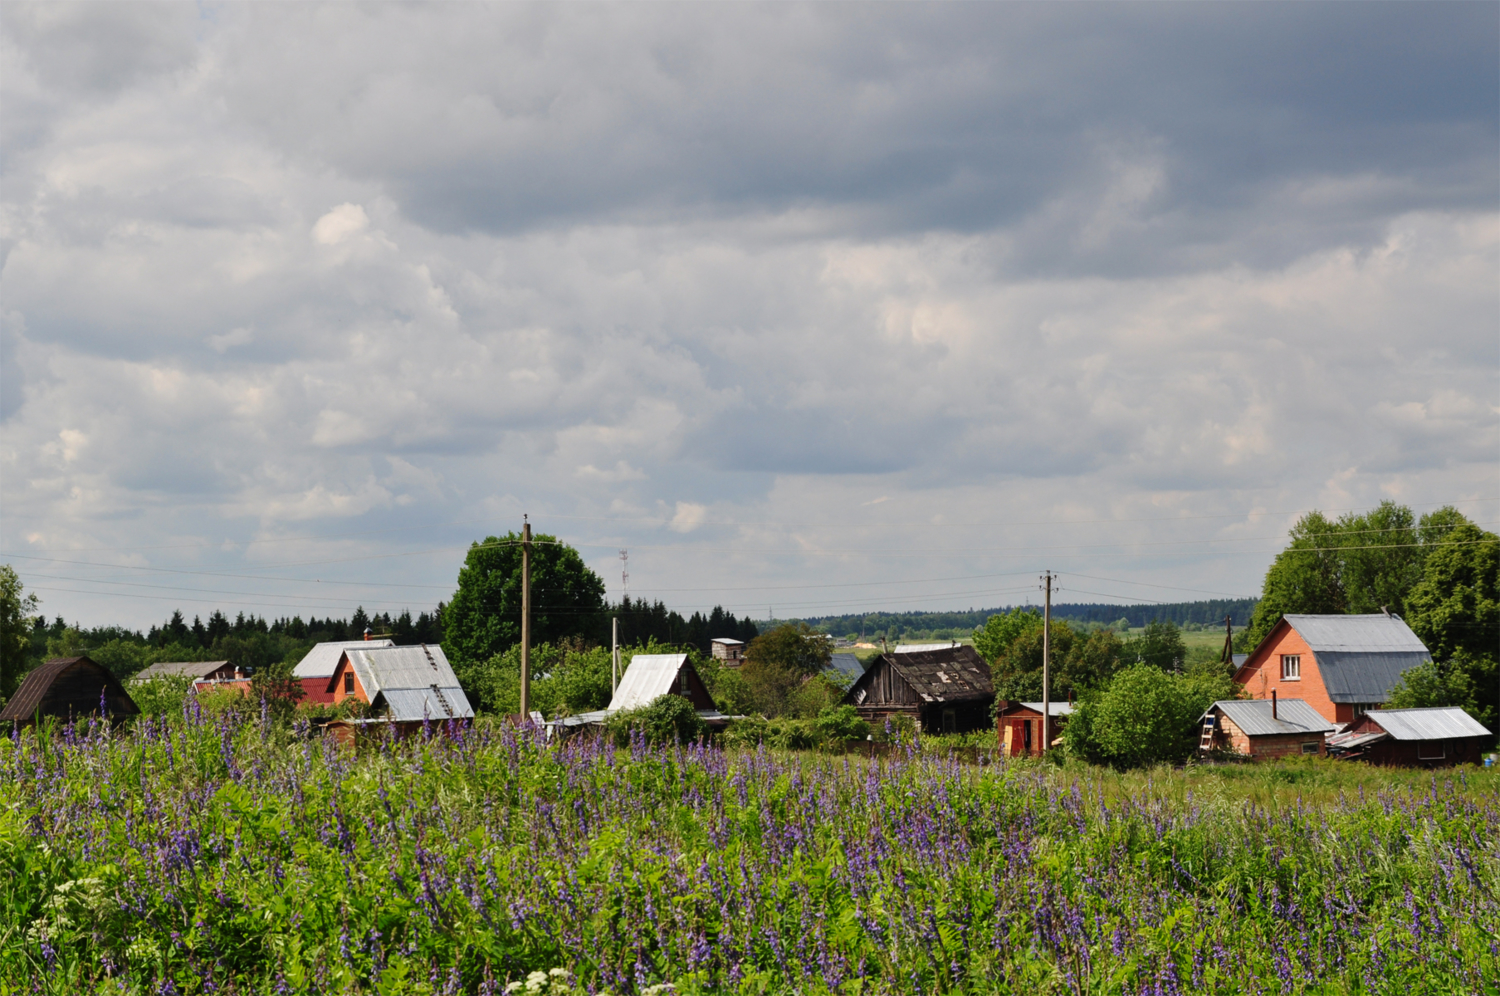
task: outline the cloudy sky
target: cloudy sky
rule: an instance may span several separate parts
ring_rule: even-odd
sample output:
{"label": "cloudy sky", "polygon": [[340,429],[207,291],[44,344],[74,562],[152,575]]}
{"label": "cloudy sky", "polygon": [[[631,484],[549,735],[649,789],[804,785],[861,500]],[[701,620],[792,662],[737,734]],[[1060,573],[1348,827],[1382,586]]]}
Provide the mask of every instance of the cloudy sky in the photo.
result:
{"label": "cloudy sky", "polygon": [[1253,593],[1300,511],[1362,509],[1391,497],[1422,511],[1450,501],[1482,523],[1500,519],[1500,109],[1500,8],[1493,4],[758,6],[66,5],[0,5],[0,419],[0,547],[51,616],[148,626],[176,608],[312,615],[428,607],[450,593],[468,541],[532,523],[573,543],[619,596],[621,548],[629,548],[630,590],[687,611],[719,604],[757,617],[1037,602],[1036,573],[1059,571],[1062,601],[1166,601]]}

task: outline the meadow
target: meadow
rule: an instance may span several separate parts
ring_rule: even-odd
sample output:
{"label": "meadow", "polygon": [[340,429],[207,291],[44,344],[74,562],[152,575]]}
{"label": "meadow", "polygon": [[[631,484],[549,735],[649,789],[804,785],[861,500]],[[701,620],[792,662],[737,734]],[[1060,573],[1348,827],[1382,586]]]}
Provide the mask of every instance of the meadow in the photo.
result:
{"label": "meadow", "polygon": [[1475,993],[1500,991],[1500,771],[1388,772],[1315,760],[1255,767],[1166,769],[1130,774],[1044,763],[963,764],[934,742],[905,743],[886,758],[633,743],[623,749],[584,737],[553,745],[534,729],[487,722],[344,750],[262,713],[205,713],[190,702],[182,716],[16,734],[0,742],[0,991],[47,993],[497,993],[517,984],[531,992],[880,994]]}

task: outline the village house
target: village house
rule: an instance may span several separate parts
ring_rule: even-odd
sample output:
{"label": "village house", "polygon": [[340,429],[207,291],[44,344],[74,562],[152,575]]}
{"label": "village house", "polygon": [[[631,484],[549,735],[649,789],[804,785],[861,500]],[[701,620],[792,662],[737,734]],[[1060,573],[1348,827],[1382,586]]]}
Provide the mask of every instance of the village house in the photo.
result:
{"label": "village house", "polygon": [[1405,671],[1431,659],[1427,648],[1398,616],[1379,613],[1364,615],[1285,615],[1237,669],[1233,678],[1252,699],[1267,700],[1276,692],[1283,700],[1302,699],[1327,721],[1337,724],[1351,723],[1366,711],[1382,705]]}
{"label": "village house", "polygon": [[66,722],[99,715],[102,707],[112,721],[141,713],[123,686],[110,671],[86,656],[49,659],[27,674],[20,687],[0,714],[0,722],[9,721],[21,726],[33,723],[39,717],[51,717]]}
{"label": "village house", "polygon": [[311,648],[293,669],[292,676],[302,684],[304,695],[303,702],[329,704],[334,701],[329,686],[329,680],[338,666],[344,651],[353,648],[387,648],[396,646],[391,639],[372,639],[368,631],[363,641],[335,641],[320,643]]}
{"label": "village house", "polygon": [[744,660],[745,645],[743,641],[731,638],[717,638],[710,641],[711,653],[713,658],[721,662],[723,666],[733,668],[740,667]]}
{"label": "village house", "polygon": [[240,668],[228,661],[218,661],[192,662],[160,662],[149,666],[129,679],[132,684],[146,682],[162,677],[181,677],[190,678],[194,683],[233,680],[240,679],[245,676]]}
{"label": "village house", "polygon": [[1329,740],[1330,749],[1339,757],[1378,765],[1434,767],[1481,763],[1483,749],[1493,742],[1494,734],[1459,707],[1430,707],[1421,708],[1367,711],[1346,729]]}
{"label": "village house", "polygon": [[324,693],[334,705],[351,698],[368,705],[386,721],[411,724],[473,718],[474,712],[440,646],[433,645],[373,647],[367,643],[342,650],[334,672],[326,682]]}
{"label": "village house", "polygon": [[1308,703],[1300,699],[1279,698],[1273,688],[1272,697],[1264,700],[1223,700],[1213,703],[1201,718],[1202,728],[1200,752],[1226,751],[1254,759],[1326,754],[1326,737],[1336,728]]}
{"label": "village house", "polygon": [[[1041,756],[1044,750],[1042,743],[1043,733],[1042,728],[1043,702],[1001,702],[996,713],[996,730],[1004,756]],[[1046,715],[1050,716],[1049,733],[1054,742],[1073,711],[1072,702],[1050,701]]]}
{"label": "village house", "polygon": [[907,716],[927,732],[963,732],[989,728],[994,691],[989,668],[975,648],[961,645],[939,645],[934,649],[883,654],[854,683],[841,701],[854,706],[862,718],[878,727],[888,721]]}

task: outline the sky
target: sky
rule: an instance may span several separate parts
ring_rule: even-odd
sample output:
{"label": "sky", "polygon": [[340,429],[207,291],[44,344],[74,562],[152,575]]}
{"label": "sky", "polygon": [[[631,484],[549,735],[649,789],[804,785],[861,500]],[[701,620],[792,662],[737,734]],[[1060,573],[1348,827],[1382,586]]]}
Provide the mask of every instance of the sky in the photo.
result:
{"label": "sky", "polygon": [[1422,512],[1450,503],[1492,529],[1500,516],[1500,12],[1497,4],[606,5],[8,4],[0,10],[0,548],[49,617],[146,628],[178,609],[302,617],[428,609],[451,594],[469,542],[532,525],[575,546],[618,599],[627,549],[630,593],[688,612],[719,606],[758,618],[1039,603],[1038,574],[1056,571],[1059,601],[1167,602],[1255,594],[1289,527],[1310,508],[1341,514],[1392,499]]}

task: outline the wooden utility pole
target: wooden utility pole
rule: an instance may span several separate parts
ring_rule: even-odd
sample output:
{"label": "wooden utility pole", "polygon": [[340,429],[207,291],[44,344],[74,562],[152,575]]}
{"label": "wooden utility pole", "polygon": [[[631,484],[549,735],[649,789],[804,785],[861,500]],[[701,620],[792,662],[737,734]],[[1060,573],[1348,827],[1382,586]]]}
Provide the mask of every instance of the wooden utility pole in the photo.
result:
{"label": "wooden utility pole", "polygon": [[1050,746],[1050,597],[1053,577],[1049,570],[1044,575],[1045,602],[1044,607],[1042,716],[1041,724],[1042,736],[1041,751],[1045,752]]}
{"label": "wooden utility pole", "polygon": [[523,514],[522,554],[521,619],[521,670],[520,715],[522,722],[528,721],[530,714],[530,590],[530,563],[531,527]]}

